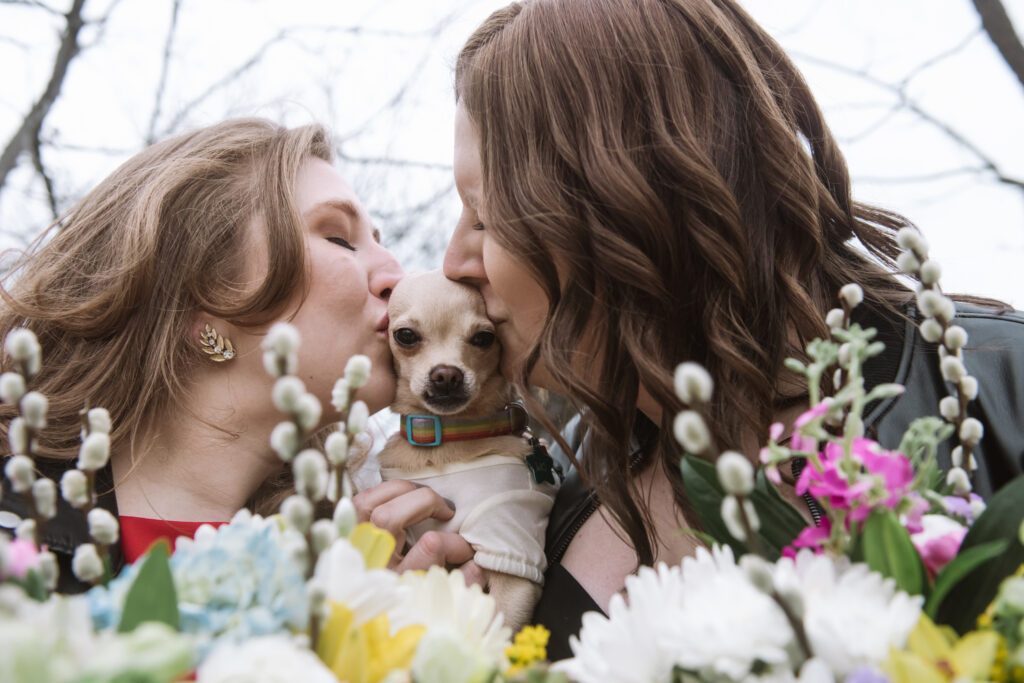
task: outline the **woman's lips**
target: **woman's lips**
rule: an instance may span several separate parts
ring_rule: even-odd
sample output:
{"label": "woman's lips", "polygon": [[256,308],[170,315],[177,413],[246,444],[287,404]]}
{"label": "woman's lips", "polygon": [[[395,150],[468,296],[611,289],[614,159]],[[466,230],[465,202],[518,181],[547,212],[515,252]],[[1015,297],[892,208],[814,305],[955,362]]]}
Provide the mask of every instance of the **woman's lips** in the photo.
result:
{"label": "woman's lips", "polygon": [[377,327],[376,332],[382,334],[387,335],[389,324],[389,318],[387,314],[385,314],[380,321]]}

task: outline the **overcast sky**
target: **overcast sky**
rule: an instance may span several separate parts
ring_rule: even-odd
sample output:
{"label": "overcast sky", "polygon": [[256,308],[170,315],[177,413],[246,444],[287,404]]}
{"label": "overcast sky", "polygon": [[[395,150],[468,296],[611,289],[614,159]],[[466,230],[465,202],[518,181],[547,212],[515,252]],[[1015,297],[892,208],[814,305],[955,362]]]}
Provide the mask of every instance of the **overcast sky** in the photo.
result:
{"label": "overcast sky", "polygon": [[[451,189],[452,117],[451,66],[459,46],[479,22],[504,2],[449,0],[338,1],[290,0],[183,0],[158,115],[154,111],[172,5],[171,0],[122,0],[112,11],[101,35],[89,27],[83,37],[90,46],[72,64],[62,96],[48,119],[43,135],[58,144],[44,153],[63,201],[68,203],[140,147],[152,130],[158,137],[233,115],[259,114],[293,124],[316,119],[328,123],[343,140],[343,169],[364,197],[407,267],[437,267],[459,203]],[[957,172],[981,166],[979,158],[913,112],[891,112],[899,96],[879,83],[897,84],[926,61],[950,52],[908,81],[903,93],[934,118],[959,132],[1008,176],[1024,179],[1024,90],[991,45],[969,0],[749,0],[743,4],[790,51],[806,75],[846,153],[854,177],[856,198],[903,212],[920,225],[945,269],[945,289],[995,296],[1024,307],[1024,191],[996,182],[990,173]],[[37,8],[0,5],[0,142],[5,143],[49,78],[59,18]],[[42,187],[27,164],[22,164],[0,198],[0,233],[33,233],[48,222]],[[1004,0],[1020,32],[1024,22],[1024,0]],[[87,0],[87,15],[101,17],[111,0]]]}

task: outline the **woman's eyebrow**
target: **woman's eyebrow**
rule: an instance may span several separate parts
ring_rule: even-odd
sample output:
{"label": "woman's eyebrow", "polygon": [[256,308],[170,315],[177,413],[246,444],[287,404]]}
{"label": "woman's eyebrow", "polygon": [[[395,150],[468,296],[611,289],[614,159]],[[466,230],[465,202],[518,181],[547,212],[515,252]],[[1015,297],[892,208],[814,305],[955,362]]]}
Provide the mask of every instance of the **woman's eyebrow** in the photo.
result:
{"label": "woman's eyebrow", "polygon": [[[354,203],[348,200],[328,200],[315,205],[305,212],[304,216],[308,218],[313,215],[327,211],[340,211],[344,213],[349,217],[356,220],[364,219],[368,222],[370,222],[368,217],[363,216]],[[377,227],[370,223],[371,233],[373,238],[377,243],[381,243],[381,233]]]}
{"label": "woman's eyebrow", "polygon": [[305,216],[327,210],[337,210],[342,212],[353,218],[358,219],[360,215],[359,211],[353,202],[346,200],[328,200],[315,205],[305,212]]}

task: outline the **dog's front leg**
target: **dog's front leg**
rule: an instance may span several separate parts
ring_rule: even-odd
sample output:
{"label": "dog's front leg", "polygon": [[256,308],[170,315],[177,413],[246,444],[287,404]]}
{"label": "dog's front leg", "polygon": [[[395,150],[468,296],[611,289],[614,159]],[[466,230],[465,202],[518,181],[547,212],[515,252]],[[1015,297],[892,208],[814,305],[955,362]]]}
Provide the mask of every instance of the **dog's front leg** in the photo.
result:
{"label": "dog's front leg", "polygon": [[497,608],[504,616],[504,623],[515,633],[528,623],[536,603],[539,599],[541,594],[541,586],[527,579],[518,576],[491,571],[486,572],[490,595],[494,598]]}

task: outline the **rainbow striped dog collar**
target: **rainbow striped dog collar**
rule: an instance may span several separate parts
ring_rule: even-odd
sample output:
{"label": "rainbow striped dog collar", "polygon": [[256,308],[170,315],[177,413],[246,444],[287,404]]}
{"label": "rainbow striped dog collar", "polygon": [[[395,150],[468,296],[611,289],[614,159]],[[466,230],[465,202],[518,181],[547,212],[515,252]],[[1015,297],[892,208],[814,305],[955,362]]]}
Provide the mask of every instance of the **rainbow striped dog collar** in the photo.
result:
{"label": "rainbow striped dog collar", "polygon": [[514,402],[499,414],[483,418],[449,418],[433,415],[401,415],[400,432],[412,446],[433,447],[445,442],[485,438],[510,434],[520,434],[527,428],[528,418],[525,408]]}

